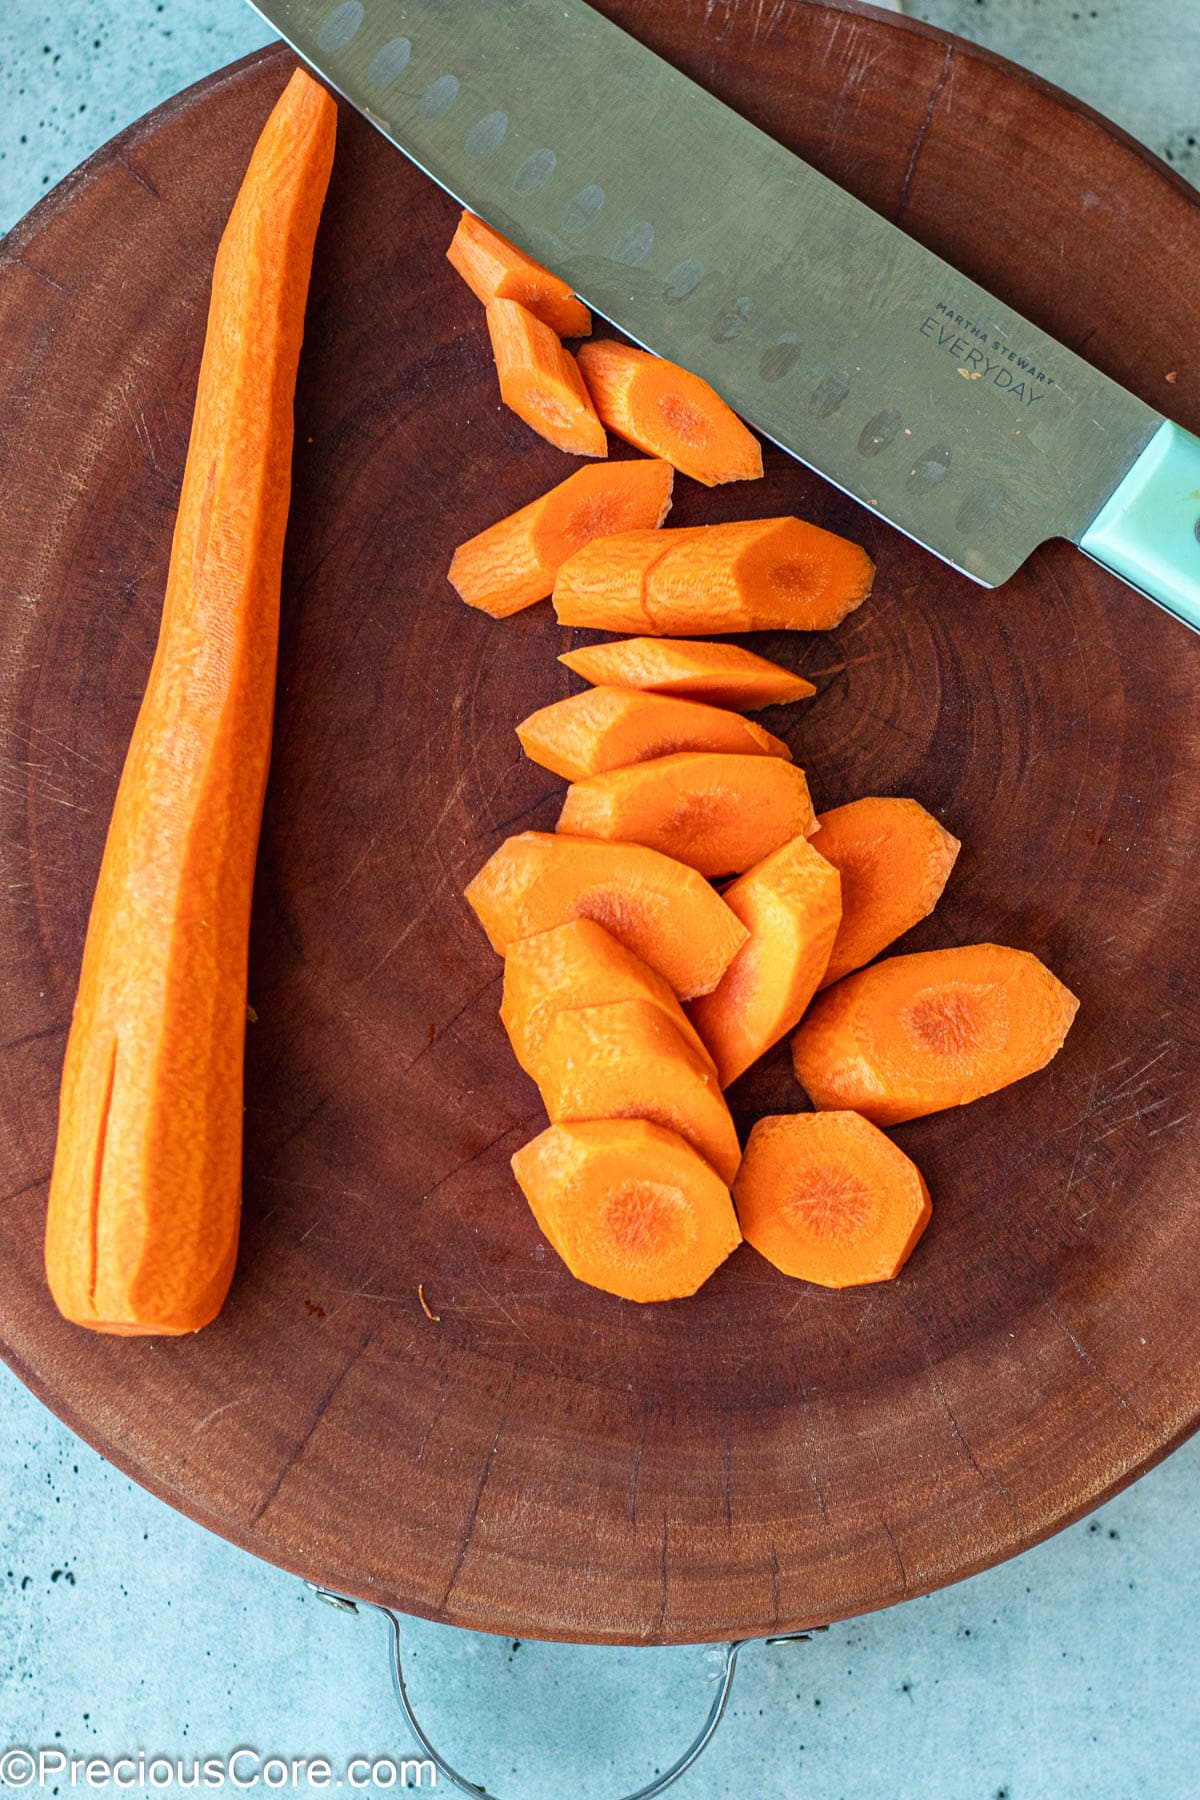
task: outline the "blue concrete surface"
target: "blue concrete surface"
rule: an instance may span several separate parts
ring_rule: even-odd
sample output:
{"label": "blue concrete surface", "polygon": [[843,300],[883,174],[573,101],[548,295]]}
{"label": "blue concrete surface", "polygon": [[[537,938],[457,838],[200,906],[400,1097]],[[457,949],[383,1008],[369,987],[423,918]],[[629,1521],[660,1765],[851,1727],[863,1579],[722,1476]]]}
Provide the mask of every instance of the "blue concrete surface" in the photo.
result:
{"label": "blue concrete surface", "polygon": [[[1200,1439],[1095,1516],[1021,1558],[945,1593],[833,1630],[810,1645],[749,1652],[717,1744],[676,1790],[685,1800],[1193,1800],[1200,1791],[1200,1687],[1194,1647],[1200,1600]],[[291,1577],[259,1563],[170,1512],[81,1445],[6,1372],[0,1372],[0,1745],[62,1746],[79,1755],[223,1756],[241,1744],[287,1758],[413,1756],[389,1692],[381,1622],[333,1614]],[[492,1792],[535,1799],[621,1792],[670,1760],[705,1708],[715,1665],[705,1650],[617,1651],[517,1643],[413,1623],[406,1634],[414,1692],[435,1738]],[[265,41],[266,31],[238,0],[62,0],[54,6],[11,0],[0,12],[0,229],[117,127],[200,75]],[[909,9],[1014,53],[1106,108],[1190,174],[1200,176],[1200,15],[1159,0],[1109,0],[1081,8],[1060,0],[928,0]]]}

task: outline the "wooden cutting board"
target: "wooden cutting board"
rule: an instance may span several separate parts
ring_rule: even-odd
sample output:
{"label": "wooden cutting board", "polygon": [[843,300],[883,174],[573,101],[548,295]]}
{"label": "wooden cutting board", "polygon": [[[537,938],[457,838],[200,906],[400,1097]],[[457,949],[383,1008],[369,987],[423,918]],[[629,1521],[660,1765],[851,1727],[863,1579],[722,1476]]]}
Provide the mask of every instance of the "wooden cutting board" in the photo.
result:
{"label": "wooden cutting board", "polygon": [[[498,1025],[499,967],[459,895],[508,830],[552,825],[562,786],[518,755],[514,722],[572,686],[554,655],[569,642],[544,606],[501,625],[460,607],[443,576],[454,543],[564,476],[567,462],[499,408],[480,311],[443,260],[456,208],[348,110],[321,234],[299,387],[295,494],[286,565],[278,727],[252,932],[245,1229],[236,1283],[220,1322],[186,1342],[97,1339],[59,1320],[42,1285],[40,1245],[61,1055],[105,826],[154,643],[216,242],[251,146],[292,60],[275,49],[212,78],[131,129],[53,193],[0,247],[0,1039],[0,1349],[24,1382],[107,1457],[176,1507],[255,1553],[322,1582],[438,1619],[519,1635],[656,1643],[771,1631],[862,1612],[968,1574],[1026,1547],[1111,1494],[1193,1430],[1199,1410],[1200,958],[1195,860],[1200,822],[1200,642],[1063,545],[1048,546],[999,594],[979,591],[776,451],[756,491],[680,488],[673,524],[791,510],[865,541],[880,564],[874,598],[831,636],[760,641],[816,679],[819,698],[766,722],[789,737],[822,806],[874,791],[918,795],[965,841],[948,897],[907,948],[993,938],[1040,953],[1083,999],[1067,1049],[1048,1072],[987,1101],[898,1130],[935,1194],[935,1220],[901,1281],[837,1294],[790,1282],[745,1248],[691,1302],[637,1309],[574,1283],[542,1241],[507,1166],[542,1118]],[[1195,195],[1115,129],[1011,66],[920,26],[845,4],[606,0],[605,10],[835,178],[1151,401],[1200,429],[1200,209]],[[781,1050],[733,1092],[738,1118],[805,1105]],[[791,376],[801,397],[821,372],[800,361]]]}

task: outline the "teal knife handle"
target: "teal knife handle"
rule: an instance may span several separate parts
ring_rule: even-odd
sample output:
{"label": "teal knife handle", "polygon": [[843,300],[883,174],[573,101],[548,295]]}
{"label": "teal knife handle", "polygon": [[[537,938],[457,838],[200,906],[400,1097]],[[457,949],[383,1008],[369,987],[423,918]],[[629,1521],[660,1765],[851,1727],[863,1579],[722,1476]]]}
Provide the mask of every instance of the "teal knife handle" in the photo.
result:
{"label": "teal knife handle", "polygon": [[1200,632],[1200,439],[1170,421],[1164,422],[1080,540],[1083,551],[1195,630]]}

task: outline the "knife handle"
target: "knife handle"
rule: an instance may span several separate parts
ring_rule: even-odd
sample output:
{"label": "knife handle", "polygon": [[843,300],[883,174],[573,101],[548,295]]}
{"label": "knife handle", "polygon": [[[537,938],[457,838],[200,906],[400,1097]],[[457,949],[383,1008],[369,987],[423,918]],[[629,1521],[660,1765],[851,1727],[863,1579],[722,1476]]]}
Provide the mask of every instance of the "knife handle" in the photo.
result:
{"label": "knife handle", "polygon": [[1193,629],[1200,632],[1200,438],[1165,420],[1080,540],[1080,549]]}

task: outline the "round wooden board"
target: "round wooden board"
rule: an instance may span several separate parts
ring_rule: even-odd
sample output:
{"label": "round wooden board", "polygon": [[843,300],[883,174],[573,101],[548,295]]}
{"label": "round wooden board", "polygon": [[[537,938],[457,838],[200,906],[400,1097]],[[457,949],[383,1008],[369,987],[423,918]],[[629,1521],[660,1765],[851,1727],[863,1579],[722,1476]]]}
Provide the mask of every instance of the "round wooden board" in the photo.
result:
{"label": "round wooden board", "polygon": [[[665,1642],[774,1631],[872,1609],[980,1569],[1023,1548],[1112,1493],[1193,1430],[1200,1405],[1196,1130],[1200,1109],[1200,1005],[1194,848],[1200,823],[1200,642],[1063,545],[1047,546],[1003,592],[979,591],[776,451],[761,488],[705,492],[682,480],[673,524],[791,510],[862,539],[880,564],[874,598],[831,637],[762,642],[818,679],[818,699],[766,722],[789,737],[822,805],[879,790],[920,796],[966,843],[946,901],[907,948],[993,938],[1040,953],[1083,999],[1068,1048],[1048,1072],[985,1102],[896,1132],[930,1179],[935,1219],[902,1280],[856,1293],[808,1289],[743,1248],[692,1302],[637,1309],[574,1283],[542,1241],[507,1166],[542,1117],[498,1025],[499,967],[461,898],[462,886],[509,829],[553,825],[561,785],[518,755],[514,722],[570,688],[548,606],[499,625],[458,605],[443,576],[453,544],[562,477],[570,465],[499,408],[481,314],[443,260],[456,208],[349,110],[320,237],[301,376],[275,754],[262,846],[252,950],[245,1228],[236,1284],[220,1321],[186,1342],[98,1339],[60,1321],[44,1291],[39,1250],[64,1037],[107,817],[154,642],[216,241],[253,140],[292,63],[275,49],[203,83],[124,135],[48,198],[0,248],[0,726],[2,737],[0,1296],[4,1356],[45,1402],[114,1462],[178,1508],[259,1555],[338,1588],[463,1626],[572,1640]],[[1156,404],[1200,427],[1200,213],[1195,196],[1112,127],[991,56],[902,20],[840,4],[606,0],[606,10],[824,170]],[[782,1050],[734,1090],[739,1119],[804,1106]]]}

